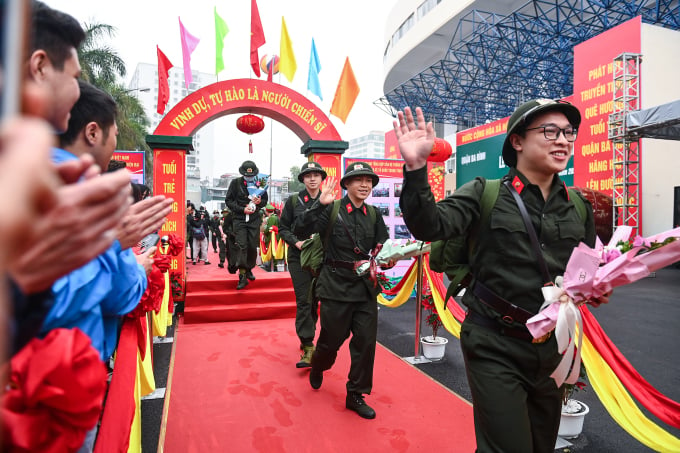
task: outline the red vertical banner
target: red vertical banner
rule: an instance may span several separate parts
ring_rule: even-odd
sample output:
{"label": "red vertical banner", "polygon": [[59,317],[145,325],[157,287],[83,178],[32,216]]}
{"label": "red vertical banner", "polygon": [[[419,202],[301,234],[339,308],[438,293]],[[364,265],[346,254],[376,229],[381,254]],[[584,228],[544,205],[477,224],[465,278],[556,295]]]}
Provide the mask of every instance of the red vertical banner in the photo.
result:
{"label": "red vertical banner", "polygon": [[384,136],[385,151],[384,156],[387,159],[401,159],[401,154],[399,150],[397,137],[395,131],[394,130],[387,131]]}
{"label": "red vertical banner", "polygon": [[[185,182],[185,150],[154,149],[154,195],[164,195],[174,200],[171,213],[167,217],[165,224],[161,227],[160,236],[174,234],[182,238],[186,243]],[[183,295],[185,290],[185,254],[171,257],[170,270],[170,275],[176,274],[180,276],[179,280]]]}
{"label": "red vertical banner", "polygon": [[428,162],[428,181],[430,185],[435,201],[443,200],[445,193],[445,164],[441,162]]}
{"label": "red vertical banner", "polygon": [[613,82],[613,60],[622,53],[639,53],[641,49],[641,17],[636,17],[574,47],[574,89],[573,102],[579,109],[582,115],[582,122],[579,128],[577,140],[574,147],[574,185],[600,191],[611,196],[613,192],[613,170],[612,165],[613,149],[608,137],[608,119],[613,110],[614,89]]}
{"label": "red vertical banner", "polygon": [[[316,162],[322,166],[326,172],[328,177],[334,177],[339,182],[340,177],[343,173],[343,169],[341,167],[341,154],[329,153],[315,153],[311,155],[312,160]],[[342,191],[338,190],[337,198],[339,198]]]}

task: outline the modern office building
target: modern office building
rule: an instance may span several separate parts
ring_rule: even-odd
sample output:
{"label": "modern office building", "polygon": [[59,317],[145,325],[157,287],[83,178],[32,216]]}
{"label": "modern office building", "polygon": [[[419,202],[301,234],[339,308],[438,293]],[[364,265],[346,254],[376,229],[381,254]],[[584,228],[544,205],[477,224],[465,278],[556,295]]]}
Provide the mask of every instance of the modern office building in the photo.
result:
{"label": "modern office building", "polygon": [[385,157],[385,140],[384,133],[379,131],[370,131],[369,134],[349,140],[349,146],[344,155],[345,157],[381,159]]}
{"label": "modern office building", "polygon": [[[200,204],[202,185],[211,185],[212,178],[213,156],[215,144],[215,125],[210,123],[198,131],[193,138],[194,151],[186,156],[186,171],[187,175],[186,190],[186,198]],[[157,114],[158,90],[158,68],[156,64],[144,63],[139,63],[136,68],[128,87],[133,95],[138,97],[151,123],[149,133],[154,131],[165,114]],[[217,81],[215,74],[192,71],[193,81],[186,88],[183,67],[172,67],[169,72],[169,81],[170,97],[165,112],[169,112],[178,102],[189,94],[201,88]]]}

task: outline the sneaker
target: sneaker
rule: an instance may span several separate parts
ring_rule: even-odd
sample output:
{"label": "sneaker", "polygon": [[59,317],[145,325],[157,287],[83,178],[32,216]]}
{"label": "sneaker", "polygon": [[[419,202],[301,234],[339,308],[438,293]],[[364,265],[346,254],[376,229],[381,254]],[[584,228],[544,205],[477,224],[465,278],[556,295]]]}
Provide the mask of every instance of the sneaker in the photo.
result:
{"label": "sneaker", "polygon": [[238,290],[240,290],[246,287],[248,284],[249,283],[245,275],[246,274],[242,274],[240,275],[239,276],[239,281],[236,288]]}
{"label": "sneaker", "polygon": [[[369,406],[365,403],[363,395],[359,393],[355,392],[348,392],[346,399],[346,408],[351,410],[357,413],[361,417],[367,419],[374,419],[376,415],[375,411]],[[311,374],[310,379],[311,381]]]}
{"label": "sneaker", "polygon": [[218,267],[220,268],[224,268],[224,264],[222,263],[218,263]]}
{"label": "sneaker", "polygon": [[247,270],[245,276],[246,274],[246,278],[251,281],[255,281],[256,279],[256,278],[252,272],[251,270]]}
{"label": "sneaker", "polygon": [[300,361],[296,364],[296,368],[307,368],[311,367],[312,355],[314,351],[314,345],[310,346],[304,346]]}
{"label": "sneaker", "polygon": [[194,259],[192,262],[192,265],[195,265],[196,263],[196,262]]}
{"label": "sneaker", "polygon": [[211,263],[210,262],[206,260],[204,263],[206,265],[210,265]]}
{"label": "sneaker", "polygon": [[320,388],[322,384],[323,380],[323,372],[317,371],[316,371],[312,368],[310,371],[309,377],[309,381],[312,388],[316,390]]}

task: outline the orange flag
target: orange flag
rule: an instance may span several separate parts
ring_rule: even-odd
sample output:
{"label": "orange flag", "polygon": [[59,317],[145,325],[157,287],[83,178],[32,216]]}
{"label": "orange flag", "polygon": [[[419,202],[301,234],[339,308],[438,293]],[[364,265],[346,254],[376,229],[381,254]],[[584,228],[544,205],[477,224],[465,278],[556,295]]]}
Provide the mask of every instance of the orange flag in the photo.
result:
{"label": "orange flag", "polygon": [[330,113],[341,119],[344,124],[358,96],[360,90],[354,74],[348,57],[347,56],[343,69],[335,94]]}

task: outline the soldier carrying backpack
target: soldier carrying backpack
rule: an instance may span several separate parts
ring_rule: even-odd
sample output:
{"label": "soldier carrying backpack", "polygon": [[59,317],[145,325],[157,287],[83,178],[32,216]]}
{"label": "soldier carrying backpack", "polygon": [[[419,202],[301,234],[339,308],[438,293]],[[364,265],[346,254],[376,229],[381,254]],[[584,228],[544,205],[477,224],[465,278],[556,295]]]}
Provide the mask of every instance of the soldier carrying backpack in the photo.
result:
{"label": "soldier carrying backpack", "polygon": [[[375,412],[364,400],[364,394],[370,394],[373,384],[373,373],[377,335],[377,296],[381,289],[379,284],[368,275],[359,276],[355,269],[357,263],[370,258],[372,252],[377,252],[388,237],[388,232],[382,217],[375,207],[364,202],[370,195],[379,178],[368,164],[361,162],[349,164],[339,184],[348,192],[339,202],[334,202],[336,179],[329,177],[318,200],[297,219],[306,228],[313,226],[313,232],[324,232],[329,229],[329,239],[324,243],[325,256],[316,285],[316,294],[321,301],[321,331],[312,358],[309,378],[312,388],[320,389],[323,379],[323,372],[331,368],[335,362],[339,348],[351,334],[349,346],[351,365],[346,386],[346,408],[355,411],[359,416],[369,419],[375,418]],[[330,221],[333,208],[340,206],[334,223]]]}
{"label": "soldier carrying backpack", "polygon": [[[394,127],[405,164],[403,186],[400,203],[406,225],[417,239],[428,241],[475,237],[468,258],[472,280],[462,299],[468,310],[460,334],[461,346],[472,396],[477,448],[479,452],[504,451],[553,452],[560,420],[562,391],[550,376],[561,359],[553,334],[534,340],[526,328],[525,321],[538,312],[543,300],[541,288],[563,273],[572,251],[581,241],[592,247],[595,241],[595,227],[591,205],[584,199],[586,215],[583,219],[571,197],[581,195],[569,191],[557,174],[567,167],[581,119],[578,109],[570,103],[558,100],[537,99],[520,105],[509,119],[502,155],[505,163],[510,169],[495,192],[496,199],[489,213],[483,215],[482,198],[487,181],[480,177],[458,188],[454,194],[436,204],[427,181],[426,160],[433,146],[434,130],[431,123],[426,123],[421,108],[416,108],[416,119],[408,107],[398,114]],[[598,305],[609,300],[604,298],[591,303]]]}

